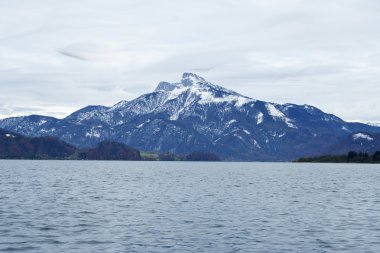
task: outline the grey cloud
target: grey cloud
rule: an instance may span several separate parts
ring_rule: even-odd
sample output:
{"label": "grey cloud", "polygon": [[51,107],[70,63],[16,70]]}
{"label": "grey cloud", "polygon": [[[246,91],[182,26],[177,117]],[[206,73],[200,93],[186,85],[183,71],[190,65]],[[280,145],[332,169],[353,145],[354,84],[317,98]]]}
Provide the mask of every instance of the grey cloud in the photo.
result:
{"label": "grey cloud", "polygon": [[53,1],[45,0],[26,1],[13,0],[3,2],[0,11],[2,19],[0,33],[0,101],[5,105],[0,108],[0,117],[34,113],[45,113],[61,117],[87,104],[99,104],[112,105],[121,100],[129,100],[143,93],[149,92],[161,81],[179,81],[182,72],[189,71],[197,72],[209,80],[254,98],[277,102],[309,103],[348,120],[380,121],[379,81],[380,75],[380,3],[375,0],[323,0],[314,2],[298,0],[207,0],[181,1],[169,0],[157,1],[93,0],[90,6],[86,0]]}
{"label": "grey cloud", "polygon": [[57,52],[65,56],[73,58],[78,60],[82,60],[86,61],[89,59],[85,59],[87,58],[81,56],[74,53],[68,52],[64,50],[57,50]]}

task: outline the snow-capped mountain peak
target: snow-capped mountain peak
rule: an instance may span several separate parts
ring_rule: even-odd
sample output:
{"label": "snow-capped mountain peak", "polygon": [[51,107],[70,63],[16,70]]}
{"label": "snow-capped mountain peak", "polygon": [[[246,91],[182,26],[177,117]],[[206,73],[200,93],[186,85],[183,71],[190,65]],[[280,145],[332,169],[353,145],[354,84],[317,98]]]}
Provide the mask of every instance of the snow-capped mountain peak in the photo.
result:
{"label": "snow-capped mountain peak", "polygon": [[172,91],[175,89],[179,89],[187,87],[191,87],[197,85],[197,84],[206,83],[206,80],[203,78],[195,74],[191,73],[183,73],[182,78],[180,83],[160,82],[156,88],[155,91],[157,92],[161,91],[168,92]]}
{"label": "snow-capped mountain peak", "polygon": [[183,85],[187,87],[187,86],[191,86],[198,83],[206,82],[207,81],[203,78],[193,73],[185,73],[187,72],[183,73],[181,82],[182,84]]}
{"label": "snow-capped mountain peak", "polygon": [[225,102],[230,103],[234,103],[238,106],[242,105],[249,102],[256,101],[226,88],[211,83],[207,81],[203,78],[193,73],[183,73],[182,78],[180,83],[160,82],[154,92],[160,92],[166,94],[166,102],[177,98],[183,96],[187,97],[188,102],[190,100],[199,104],[221,103]]}

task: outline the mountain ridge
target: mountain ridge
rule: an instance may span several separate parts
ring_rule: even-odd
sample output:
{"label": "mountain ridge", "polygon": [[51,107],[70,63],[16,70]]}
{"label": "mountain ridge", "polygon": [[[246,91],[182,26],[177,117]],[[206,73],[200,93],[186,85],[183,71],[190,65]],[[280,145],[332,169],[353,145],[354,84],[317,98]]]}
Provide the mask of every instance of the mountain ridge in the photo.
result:
{"label": "mountain ridge", "polygon": [[353,132],[380,133],[380,127],[357,123],[347,122],[332,114],[326,113],[311,105],[281,104],[256,100],[240,94],[236,92],[208,82],[204,78],[192,73],[184,73],[179,83],[160,82],[154,91],[140,96],[130,101],[122,101],[110,107],[102,106],[87,106],[61,119],[50,117],[33,115],[0,120],[0,127],[18,133],[33,136],[42,136],[51,135],[78,147],[92,147],[105,140],[121,142],[141,150],[167,152],[182,154],[193,151],[213,152],[224,159],[231,160],[286,161],[301,157],[318,155],[328,151]]}

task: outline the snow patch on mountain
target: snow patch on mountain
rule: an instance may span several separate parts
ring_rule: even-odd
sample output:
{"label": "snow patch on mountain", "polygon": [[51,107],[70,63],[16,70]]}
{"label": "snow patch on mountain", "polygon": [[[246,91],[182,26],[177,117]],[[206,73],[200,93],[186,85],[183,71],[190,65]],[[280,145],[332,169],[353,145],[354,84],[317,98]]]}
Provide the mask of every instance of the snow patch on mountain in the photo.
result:
{"label": "snow patch on mountain", "polygon": [[101,133],[99,132],[100,131],[95,128],[97,127],[92,127],[94,128],[91,128],[89,132],[86,132],[85,136],[91,138],[99,138],[101,137]]}
{"label": "snow patch on mountain", "polygon": [[180,95],[189,90],[189,88],[187,87],[179,86],[175,88],[166,94],[168,94],[168,95],[164,103],[166,103],[168,101],[175,99],[177,99]]}
{"label": "snow patch on mountain", "polygon": [[46,123],[48,121],[46,120],[40,120],[38,123],[39,127],[40,126]]}
{"label": "snow patch on mountain", "polygon": [[358,134],[354,134],[352,137],[354,141],[355,139],[355,141],[360,139],[369,140],[367,141],[372,141],[374,140],[370,135],[362,133],[356,133]]}
{"label": "snow patch on mountain", "polygon": [[276,131],[270,133],[271,136],[276,138],[280,138],[286,135],[286,133],[279,133]]}
{"label": "snow patch on mountain", "polygon": [[226,126],[228,127],[232,124],[237,122],[237,120],[233,119],[231,120],[228,122],[227,122]]}
{"label": "snow patch on mountain", "polygon": [[138,129],[143,127],[143,126],[151,121],[149,118],[148,120],[141,124],[135,127],[137,128],[138,128]]}
{"label": "snow patch on mountain", "polygon": [[237,106],[239,107],[245,104],[253,101],[254,100],[249,98],[233,95],[229,95],[221,97],[216,97],[213,93],[208,91],[194,90],[193,92],[199,95],[200,99],[198,102],[200,104],[220,103],[222,103],[226,102],[229,103],[233,103]]}
{"label": "snow patch on mountain", "polygon": [[244,140],[245,139],[241,136],[235,133],[235,134],[232,135],[234,136],[240,139],[240,140]]}
{"label": "snow patch on mountain", "polygon": [[285,118],[285,115],[280,111],[272,104],[267,104],[265,105],[270,116],[271,115],[273,117],[277,118],[281,118],[281,119]]}
{"label": "snow patch on mountain", "polygon": [[39,130],[39,132],[45,134],[46,135],[51,134],[55,131],[57,130],[55,128],[47,129],[42,128],[42,129]]}
{"label": "snow patch on mountain", "polygon": [[292,128],[296,128],[298,127],[294,125],[291,119],[287,118],[284,113],[283,113],[279,110],[272,104],[270,103],[268,103],[265,105],[269,115],[275,120],[279,119],[285,122],[288,127]]}
{"label": "snow patch on mountain", "polygon": [[248,130],[244,129],[243,128],[243,132],[244,132],[249,135],[251,134]]}
{"label": "snow patch on mountain", "polygon": [[262,123],[263,121],[264,114],[261,112],[259,112],[256,116],[256,121],[257,119],[256,124],[258,125]]}
{"label": "snow patch on mountain", "polygon": [[253,140],[254,147],[259,148],[257,149],[261,149],[261,147],[257,141],[255,140]]}

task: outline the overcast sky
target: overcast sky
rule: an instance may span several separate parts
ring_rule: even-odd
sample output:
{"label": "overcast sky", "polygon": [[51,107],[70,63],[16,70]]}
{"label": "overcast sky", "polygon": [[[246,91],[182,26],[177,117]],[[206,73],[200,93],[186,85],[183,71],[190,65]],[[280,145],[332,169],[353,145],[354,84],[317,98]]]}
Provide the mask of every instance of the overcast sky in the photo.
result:
{"label": "overcast sky", "polygon": [[41,114],[62,117],[80,108],[90,104],[112,105],[121,100],[128,100],[152,91],[159,81],[179,81],[183,72],[194,72],[215,83],[256,99],[281,103],[311,104],[347,120],[380,122],[380,0],[372,0],[180,0],[0,0],[0,118],[18,115]]}

